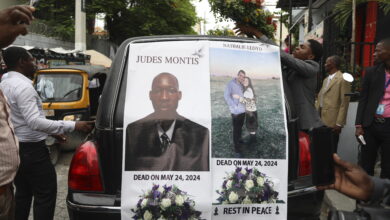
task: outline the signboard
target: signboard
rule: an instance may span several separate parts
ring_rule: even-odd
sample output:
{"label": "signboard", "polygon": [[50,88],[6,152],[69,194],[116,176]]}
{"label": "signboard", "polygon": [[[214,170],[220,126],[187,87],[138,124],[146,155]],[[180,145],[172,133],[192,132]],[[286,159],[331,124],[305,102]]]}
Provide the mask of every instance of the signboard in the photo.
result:
{"label": "signboard", "polygon": [[256,43],[237,43],[218,41],[177,41],[130,44],[128,66],[123,138],[123,164],[121,204],[123,220],[134,219],[238,219],[287,219],[287,139],[279,51],[278,47]]}

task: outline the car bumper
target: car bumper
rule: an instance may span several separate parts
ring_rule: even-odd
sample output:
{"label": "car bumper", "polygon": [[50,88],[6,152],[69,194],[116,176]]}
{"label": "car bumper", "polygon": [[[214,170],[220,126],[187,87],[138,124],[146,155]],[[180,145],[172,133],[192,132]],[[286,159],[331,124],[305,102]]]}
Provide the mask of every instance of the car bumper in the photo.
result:
{"label": "car bumper", "polygon": [[68,212],[70,220],[83,220],[87,219],[102,220],[108,220],[106,219],[115,220],[120,220],[121,218],[121,207],[113,206],[107,206],[87,205],[83,205],[74,203],[68,200],[67,199],[67,204]]}

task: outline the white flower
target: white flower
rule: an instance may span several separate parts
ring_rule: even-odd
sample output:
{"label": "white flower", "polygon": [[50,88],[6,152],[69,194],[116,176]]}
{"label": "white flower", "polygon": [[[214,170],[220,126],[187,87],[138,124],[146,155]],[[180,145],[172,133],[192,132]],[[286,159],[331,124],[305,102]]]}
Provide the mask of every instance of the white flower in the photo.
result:
{"label": "white flower", "polygon": [[165,220],[167,219],[162,216],[161,216],[157,219],[160,220]]}
{"label": "white flower", "polygon": [[163,193],[165,189],[161,186],[158,186],[160,187],[156,190],[159,191],[161,193]]}
{"label": "white flower", "polygon": [[231,192],[229,195],[229,202],[232,203],[236,203],[239,197],[238,194],[234,193],[236,192]]}
{"label": "white flower", "polygon": [[161,203],[161,207],[164,209],[170,207],[171,205],[171,200],[167,198],[163,198],[165,199],[162,199]]}
{"label": "white flower", "polygon": [[243,199],[242,204],[252,204],[252,202],[248,196],[246,196],[244,200]]}
{"label": "white flower", "polygon": [[253,180],[246,180],[245,183],[245,188],[247,191],[251,191],[249,190],[254,187],[254,183]]}
{"label": "white flower", "polygon": [[148,200],[149,199],[143,199],[141,203],[141,207],[143,208],[146,207]]}
{"label": "white flower", "polygon": [[233,180],[232,182],[232,180],[228,180],[226,184],[227,189],[233,188],[232,187]]}
{"label": "white flower", "polygon": [[246,175],[247,172],[246,169],[242,169],[241,172],[243,175]]}
{"label": "white flower", "polygon": [[223,201],[222,204],[229,204],[228,201]]}
{"label": "white flower", "polygon": [[143,219],[146,220],[152,220],[153,217],[152,212],[151,214],[148,210],[146,211],[145,212],[143,216]]}
{"label": "white flower", "polygon": [[175,202],[178,206],[182,206],[185,200],[184,200],[183,196],[179,195],[178,194],[175,198]]}
{"label": "white flower", "polygon": [[258,185],[261,186],[265,185],[264,184],[264,178],[262,177],[257,177],[257,181],[256,179]]}

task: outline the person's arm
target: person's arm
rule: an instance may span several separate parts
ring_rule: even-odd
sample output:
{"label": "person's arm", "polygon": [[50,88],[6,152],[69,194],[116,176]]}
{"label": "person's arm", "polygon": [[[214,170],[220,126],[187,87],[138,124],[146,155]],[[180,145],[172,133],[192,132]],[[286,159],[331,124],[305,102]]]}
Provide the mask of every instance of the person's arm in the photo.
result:
{"label": "person's arm", "polygon": [[337,125],[341,127],[345,125],[346,121],[346,118],[348,110],[350,99],[350,97],[344,95],[351,92],[351,84],[343,79],[341,79],[342,81],[340,86],[340,90],[339,95],[340,95],[339,100],[340,98],[341,102],[337,117],[336,124]]}
{"label": "person's arm", "polygon": [[35,10],[35,8],[25,5],[17,5],[19,6],[14,6],[1,10],[0,11],[0,48],[3,48],[11,44],[15,40],[17,36],[22,35],[26,35],[28,31],[27,32],[27,27],[33,19],[33,15],[32,14]]}
{"label": "person's arm", "polygon": [[368,99],[369,85],[371,74],[372,74],[370,70],[368,70],[363,78],[362,83],[362,88],[360,93],[360,97],[357,110],[355,122],[356,129],[355,132],[355,136],[357,137],[360,135],[364,135],[364,130],[362,126],[364,114],[367,105]]}
{"label": "person's arm", "polygon": [[384,198],[384,197],[388,196],[390,189],[390,180],[388,179],[383,179],[376,177],[371,177],[372,180],[374,184],[374,187],[373,192],[369,200],[371,202],[378,202],[383,200]]}
{"label": "person's arm", "polygon": [[16,89],[18,90],[17,94],[19,94],[15,97],[16,103],[28,126],[33,130],[44,132],[50,134],[61,134],[71,132],[75,129],[75,122],[71,121],[59,121],[49,120],[45,118],[40,116],[40,113],[38,108],[37,103],[36,91],[32,88],[22,88],[24,87]]}
{"label": "person's arm", "polygon": [[232,88],[231,88],[232,86],[230,82],[229,82],[225,89],[224,94],[224,98],[228,105],[229,106],[234,106],[236,105],[232,96]]}

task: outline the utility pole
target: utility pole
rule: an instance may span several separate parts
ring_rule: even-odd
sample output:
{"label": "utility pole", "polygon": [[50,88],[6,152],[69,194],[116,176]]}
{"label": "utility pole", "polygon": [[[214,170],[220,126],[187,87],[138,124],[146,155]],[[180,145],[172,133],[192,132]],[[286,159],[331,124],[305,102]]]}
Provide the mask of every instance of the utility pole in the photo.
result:
{"label": "utility pole", "polygon": [[354,76],[354,72],[355,56],[355,50],[356,44],[355,46],[356,40],[356,33],[355,35],[356,29],[356,0],[352,0],[352,28],[351,45],[351,51],[350,66],[352,71],[353,69],[353,73],[352,73]]}
{"label": "utility pole", "polygon": [[85,4],[85,0],[75,0],[75,48],[76,50],[85,51],[86,49],[86,21]]}

